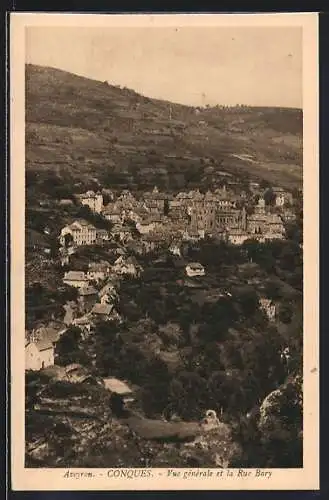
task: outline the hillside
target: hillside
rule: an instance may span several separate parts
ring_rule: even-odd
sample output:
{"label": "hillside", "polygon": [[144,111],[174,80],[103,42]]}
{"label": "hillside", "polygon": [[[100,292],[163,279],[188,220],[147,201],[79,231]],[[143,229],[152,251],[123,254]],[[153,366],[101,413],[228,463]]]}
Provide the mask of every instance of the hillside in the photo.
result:
{"label": "hillside", "polygon": [[[26,379],[26,432],[27,442],[25,459],[27,467],[121,467],[165,467],[169,465],[181,467],[227,465],[241,455],[241,449],[233,439],[229,425],[221,424],[219,428],[208,431],[190,441],[182,439],[179,448],[177,439],[168,439],[165,430],[167,426],[179,426],[183,430],[194,424],[183,422],[170,423],[162,421],[146,419],[142,416],[119,420],[110,409],[110,397],[108,391],[96,385],[51,382],[45,375],[29,372]],[[135,424],[132,429],[132,420]]]}
{"label": "hillside", "polygon": [[57,69],[26,65],[26,164],[28,172],[38,172],[39,178],[56,175],[69,186],[76,184],[85,187],[94,179],[105,185],[146,188],[155,184],[164,189],[178,189],[197,186],[213,186],[220,182],[225,172],[245,179],[249,176],[291,188],[300,186],[302,175],[302,111],[297,109],[237,107],[231,108],[219,107],[199,109],[144,97],[131,90],[77,76]]}

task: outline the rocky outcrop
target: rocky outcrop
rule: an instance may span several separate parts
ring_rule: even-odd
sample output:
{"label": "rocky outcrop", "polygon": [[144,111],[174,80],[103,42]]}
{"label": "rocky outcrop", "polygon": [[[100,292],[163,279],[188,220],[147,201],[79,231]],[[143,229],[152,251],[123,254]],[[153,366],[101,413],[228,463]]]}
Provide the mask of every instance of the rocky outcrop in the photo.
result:
{"label": "rocky outcrop", "polygon": [[267,466],[272,467],[301,467],[303,459],[303,409],[302,380],[301,376],[288,377],[286,382],[266,397],[260,406],[259,417],[257,424],[263,449],[267,457]]}

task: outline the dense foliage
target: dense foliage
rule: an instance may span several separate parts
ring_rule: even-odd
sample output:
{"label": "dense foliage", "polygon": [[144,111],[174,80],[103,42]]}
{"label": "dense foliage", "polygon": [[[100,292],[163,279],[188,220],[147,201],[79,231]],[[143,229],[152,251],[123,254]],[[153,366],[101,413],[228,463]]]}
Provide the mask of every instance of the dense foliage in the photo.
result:
{"label": "dense foliage", "polygon": [[[292,240],[260,244],[250,241],[239,248],[209,239],[185,249],[187,258],[196,258],[206,266],[207,272],[205,277],[194,280],[195,287],[189,287],[184,277],[184,268],[176,258],[164,254],[143,259],[144,270],[141,277],[125,279],[121,285],[118,309],[124,319],[121,323],[99,322],[92,337],[85,342],[76,338],[78,331],[71,328],[57,347],[61,362],[81,361],[82,351],[76,349],[77,343],[96,360],[95,370],[101,376],[117,376],[139,387],[142,408],[147,416],[155,418],[180,418],[186,420],[200,419],[208,408],[214,409],[222,420],[233,426],[236,438],[243,445],[245,466],[297,466],[301,464],[302,442],[302,411],[298,401],[302,388],[293,381],[302,371],[302,302],[301,287],[302,263],[300,247]],[[259,418],[260,407],[265,398],[280,387],[279,409],[271,408],[269,420],[264,425]],[[270,298],[275,302],[278,312],[277,322],[271,322],[260,308],[259,295]],[[250,284],[250,277],[259,281],[260,285]]]}

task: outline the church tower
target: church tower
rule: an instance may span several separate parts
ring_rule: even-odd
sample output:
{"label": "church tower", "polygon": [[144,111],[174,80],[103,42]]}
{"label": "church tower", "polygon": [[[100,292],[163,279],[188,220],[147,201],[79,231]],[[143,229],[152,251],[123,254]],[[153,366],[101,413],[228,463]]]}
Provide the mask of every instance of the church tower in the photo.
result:
{"label": "church tower", "polygon": [[262,197],[260,197],[257,204],[255,208],[255,213],[260,214],[265,214],[266,208],[265,199]]}

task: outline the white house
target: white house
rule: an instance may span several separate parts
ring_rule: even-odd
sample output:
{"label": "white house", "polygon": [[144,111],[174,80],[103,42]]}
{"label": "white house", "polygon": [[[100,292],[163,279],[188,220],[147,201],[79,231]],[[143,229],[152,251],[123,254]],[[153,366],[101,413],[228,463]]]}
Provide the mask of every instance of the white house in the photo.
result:
{"label": "white house", "polygon": [[78,288],[84,287],[88,285],[89,281],[86,275],[83,271],[70,271],[65,273],[63,280],[63,282],[69,286],[72,286]]}
{"label": "white house", "polygon": [[77,246],[86,245],[90,245],[95,243],[97,238],[97,232],[95,227],[91,224],[84,220],[76,220],[71,224],[63,227],[60,233],[59,239],[62,246],[67,246],[67,242],[70,237],[72,244]]}
{"label": "white house", "polygon": [[203,266],[199,263],[195,262],[197,263],[191,263],[186,266],[186,273],[189,277],[204,276],[205,274],[205,270]]}
{"label": "white house", "polygon": [[25,370],[33,370],[37,371],[43,368],[54,365],[54,346],[49,343],[46,344],[41,342],[37,343],[35,342],[27,342],[25,346]]}
{"label": "white house", "polygon": [[55,345],[60,335],[61,334],[52,328],[40,328],[39,330],[33,331],[29,339],[25,343],[25,370],[39,370],[46,367],[54,365]]}

